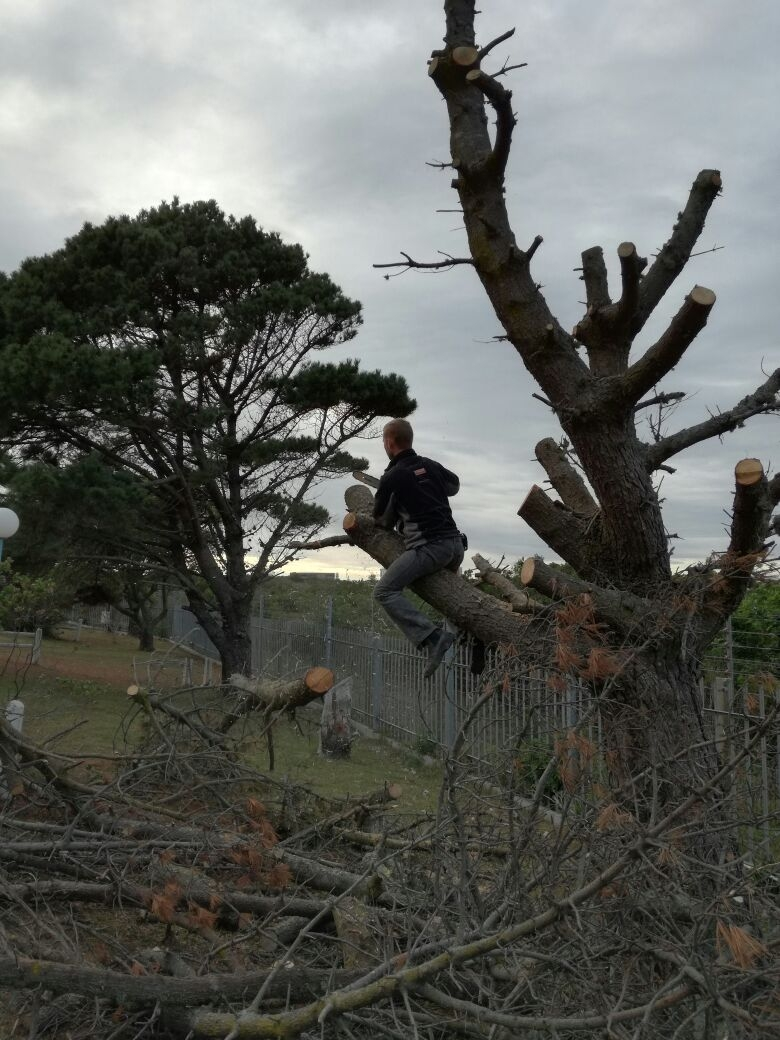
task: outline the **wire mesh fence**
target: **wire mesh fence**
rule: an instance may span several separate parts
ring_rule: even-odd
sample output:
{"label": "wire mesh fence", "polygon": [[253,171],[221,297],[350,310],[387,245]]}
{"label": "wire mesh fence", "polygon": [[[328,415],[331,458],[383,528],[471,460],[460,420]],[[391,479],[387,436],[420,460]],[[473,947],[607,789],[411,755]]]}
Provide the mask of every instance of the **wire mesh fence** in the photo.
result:
{"label": "wire mesh fence", "polygon": [[[338,679],[352,678],[352,708],[355,721],[431,755],[452,747],[465,720],[470,719],[463,752],[493,776],[520,768],[529,784],[544,770],[556,741],[574,728],[597,747],[602,747],[600,718],[588,681],[571,680],[560,690],[543,668],[521,668],[516,660],[508,670],[494,657],[487,672],[494,689],[473,718],[472,707],[485,689],[485,677],[471,674],[469,645],[455,645],[431,680],[424,679],[425,658],[399,636],[371,629],[334,624],[333,600],[325,596],[319,617],[305,619],[256,616],[252,624],[252,672],[270,677],[294,677],[314,665],[330,666]],[[729,624],[703,662],[700,704],[711,739],[717,742],[722,758],[745,746],[756,722],[768,716],[776,702],[780,669],[780,620],[779,616],[760,629]],[[741,818],[753,820],[746,837],[748,847],[770,847],[774,839],[771,819],[780,811],[780,736],[776,727],[762,738],[743,764],[730,795]],[[168,637],[208,659],[219,659],[216,649],[189,610],[177,606],[169,612]],[[99,608],[91,608],[86,623],[101,626],[106,620]],[[120,620],[112,615],[112,627]]]}
{"label": "wire mesh fence", "polygon": [[[423,679],[424,657],[400,637],[335,626],[329,612],[319,621],[256,618],[253,627],[254,671],[276,677],[291,676],[319,663],[331,667],[338,678],[352,677],[353,713],[356,721],[427,753],[451,747],[478,697],[484,692],[485,679],[471,674],[468,645],[455,646],[431,680]],[[494,777],[497,771],[521,768],[529,782],[544,769],[555,742],[574,728],[598,747],[602,746],[600,717],[588,682],[571,680],[561,692],[549,684],[546,670],[514,666],[501,677],[502,669],[494,659],[490,672],[493,694],[470,723],[464,751],[479,766],[485,766]],[[776,657],[755,651],[756,641],[749,647],[736,645],[733,632],[727,631],[705,663],[699,701],[711,739],[717,742],[722,758],[745,745],[756,721],[765,718],[774,704],[778,673]],[[745,761],[731,796],[743,819],[753,820],[746,837],[748,848],[772,844],[771,819],[780,809],[780,738],[775,727]]]}

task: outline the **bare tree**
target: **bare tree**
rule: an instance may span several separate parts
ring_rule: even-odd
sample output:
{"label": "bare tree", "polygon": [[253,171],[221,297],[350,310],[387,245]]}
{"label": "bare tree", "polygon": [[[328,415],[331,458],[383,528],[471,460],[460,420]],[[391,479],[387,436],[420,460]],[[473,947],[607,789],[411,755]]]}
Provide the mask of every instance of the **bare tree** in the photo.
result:
{"label": "bare tree", "polygon": [[[780,475],[768,481],[759,460],[743,459],[736,467],[729,549],[685,574],[674,574],[654,475],[684,448],[735,429],[754,415],[778,410],[779,368],[753,394],[703,422],[645,443],[637,430],[637,414],[652,404],[665,405],[680,395],[659,393],[657,388],[704,327],[716,299],[713,290],[697,285],[690,289],[663,335],[639,356],[630,356],[634,340],[683,270],[702,231],[707,213],[721,190],[720,172],[700,171],[668,240],[650,265],[629,241],[618,246],[622,285],[613,300],[601,247],[595,246],[581,254],[587,312],[570,333],[557,322],[532,274],[532,260],[542,238],[519,247],[510,225],[504,183],[515,121],[511,93],[501,80],[507,65],[491,74],[488,59],[511,31],[480,47],[475,38],[475,0],[445,0],[445,47],[434,51],[427,71],[447,105],[452,169],[468,238],[469,256],[421,263],[406,255],[394,268],[448,268],[458,262],[472,265],[511,344],[538,385],[566,435],[562,446],[548,437],[536,446],[536,454],[560,500],[534,485],[518,514],[576,574],[565,578],[537,560],[526,560],[521,581],[557,603],[583,604],[590,629],[581,625],[575,641],[554,646],[553,660],[560,674],[610,682],[610,694],[601,703],[616,784],[651,766],[667,764],[667,781],[688,787],[700,769],[717,770],[716,757],[704,764],[685,753],[704,736],[697,695],[700,656],[742,599],[756,565],[767,557],[772,509],[780,497]],[[420,583],[416,590],[459,625],[487,642],[521,645],[528,655],[550,652],[539,645],[538,604],[510,591],[515,614],[507,615],[458,578],[445,574]],[[372,528],[365,491],[349,490],[346,526],[350,538],[385,565],[399,552],[398,540]],[[501,578],[482,559],[475,561],[486,579],[500,585]],[[491,130],[488,108],[495,114],[495,129]]]}

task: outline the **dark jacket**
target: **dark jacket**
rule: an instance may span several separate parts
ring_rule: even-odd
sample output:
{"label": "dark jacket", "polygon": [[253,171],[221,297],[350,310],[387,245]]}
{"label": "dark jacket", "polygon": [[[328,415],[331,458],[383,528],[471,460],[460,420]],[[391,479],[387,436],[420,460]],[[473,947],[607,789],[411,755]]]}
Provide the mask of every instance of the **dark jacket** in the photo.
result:
{"label": "dark jacket", "polygon": [[407,547],[411,548],[457,536],[458,530],[453,519],[448,498],[456,494],[460,487],[459,477],[435,461],[421,456],[410,448],[401,452],[391,460],[381,479],[375,496],[374,516],[383,526],[392,527],[397,525]]}

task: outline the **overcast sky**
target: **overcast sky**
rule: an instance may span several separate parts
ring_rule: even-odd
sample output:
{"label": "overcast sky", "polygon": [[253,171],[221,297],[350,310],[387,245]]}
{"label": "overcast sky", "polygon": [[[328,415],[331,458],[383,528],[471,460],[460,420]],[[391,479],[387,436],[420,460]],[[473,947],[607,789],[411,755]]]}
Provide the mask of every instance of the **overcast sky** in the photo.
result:
{"label": "overcast sky", "polygon": [[[500,330],[472,270],[384,279],[371,263],[396,259],[400,250],[431,260],[438,250],[464,255],[465,239],[457,214],[435,212],[457,205],[449,176],[424,164],[448,158],[444,104],[426,74],[426,61],[444,33],[441,0],[123,0],[0,0],[0,269],[11,271],[27,256],[56,249],[87,220],[136,211],[177,195],[186,201],[213,197],[226,210],[304,244],[314,268],[324,270],[364,306],[365,329],[346,349],[366,366],[404,374],[418,403],[415,446],[460,473],[463,491],[452,504],[474,550],[511,559],[545,550],[515,514],[530,485],[545,478],[532,453],[539,438],[559,433],[551,413],[530,396],[535,388],[511,346],[490,341]],[[616,280],[615,247],[628,238],[647,256],[662,246],[700,168],[719,168],[725,183],[698,248],[726,247],[692,260],[641,339],[652,343],[695,282],[713,288],[719,297],[707,328],[662,387],[692,395],[670,420],[669,432],[736,403],[780,363],[777,330],[780,148],[778,135],[780,6],[775,0],[611,0],[483,1],[477,36],[482,44],[514,25],[517,35],[488,63],[529,62],[509,77],[519,121],[506,186],[513,226],[520,244],[544,236],[533,267],[555,315],[570,329],[582,314],[583,286],[574,270],[583,249],[600,243]],[[724,511],[731,501],[734,462],[751,454],[777,469],[780,456],[778,417],[756,417],[746,429],[690,450],[663,484],[668,529],[680,535],[675,555],[689,561],[724,546]],[[305,566],[359,572],[370,562],[355,549],[317,553]],[[323,492],[339,530],[345,480]],[[379,440],[359,448],[379,474],[385,463]]]}

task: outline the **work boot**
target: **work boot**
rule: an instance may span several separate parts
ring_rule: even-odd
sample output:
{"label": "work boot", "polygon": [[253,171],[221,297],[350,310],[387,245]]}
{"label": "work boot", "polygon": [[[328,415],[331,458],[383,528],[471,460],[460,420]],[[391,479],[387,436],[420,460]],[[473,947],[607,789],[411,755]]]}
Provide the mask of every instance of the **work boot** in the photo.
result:
{"label": "work boot", "polygon": [[456,634],[445,630],[441,630],[438,635],[434,634],[434,640],[431,644],[429,650],[429,658],[423,673],[425,679],[431,678],[442,662],[447,651],[455,641]]}

